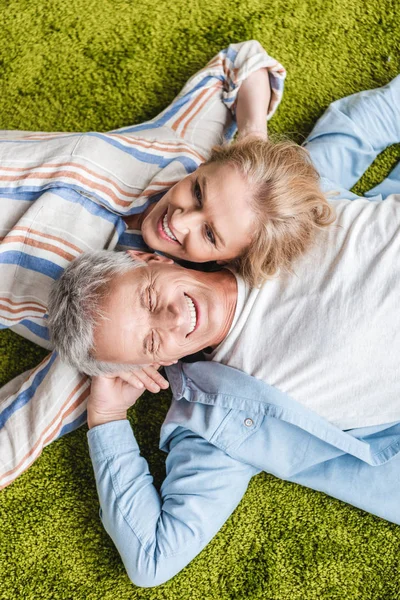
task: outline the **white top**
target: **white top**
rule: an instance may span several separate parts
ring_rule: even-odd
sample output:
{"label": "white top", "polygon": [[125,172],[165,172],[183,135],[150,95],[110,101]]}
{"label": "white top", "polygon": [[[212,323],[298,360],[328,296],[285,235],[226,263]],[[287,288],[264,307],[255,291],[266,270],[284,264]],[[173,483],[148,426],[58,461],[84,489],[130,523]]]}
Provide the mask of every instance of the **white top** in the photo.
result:
{"label": "white top", "polygon": [[228,336],[208,358],[232,366],[275,386],[342,429],[389,423],[400,419],[400,195],[391,195],[384,202],[376,203],[361,199],[352,201],[344,200],[333,202],[338,217],[334,224],[320,233],[317,243],[310,252],[296,263],[293,274],[281,276],[266,282],[261,289],[250,289],[238,276],[238,299],[234,320]]}

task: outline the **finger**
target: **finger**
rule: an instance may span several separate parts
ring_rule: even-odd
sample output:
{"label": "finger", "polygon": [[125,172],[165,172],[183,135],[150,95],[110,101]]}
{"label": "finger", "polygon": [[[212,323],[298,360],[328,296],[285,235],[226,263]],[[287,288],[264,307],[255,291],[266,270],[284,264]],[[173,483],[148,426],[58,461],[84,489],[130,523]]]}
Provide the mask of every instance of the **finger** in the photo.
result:
{"label": "finger", "polygon": [[119,372],[116,376],[123,380],[125,382],[129,384],[133,387],[140,390],[143,390],[145,386],[144,385],[140,378],[137,376],[140,371],[138,370],[139,371],[131,372]]}
{"label": "finger", "polygon": [[153,367],[145,367],[144,369],[143,367],[143,372],[155,382],[159,387],[163,389],[168,389],[169,385],[168,381]]}
{"label": "finger", "polygon": [[149,376],[142,370],[141,370],[139,375],[138,376],[146,389],[151,392],[156,393],[158,393],[161,389],[159,385]]}
{"label": "finger", "polygon": [[160,391],[160,386],[154,382],[152,378],[144,372],[143,368],[135,369],[134,373],[122,373],[120,378],[130,384],[132,379],[139,380],[144,388],[151,392],[156,393]]}

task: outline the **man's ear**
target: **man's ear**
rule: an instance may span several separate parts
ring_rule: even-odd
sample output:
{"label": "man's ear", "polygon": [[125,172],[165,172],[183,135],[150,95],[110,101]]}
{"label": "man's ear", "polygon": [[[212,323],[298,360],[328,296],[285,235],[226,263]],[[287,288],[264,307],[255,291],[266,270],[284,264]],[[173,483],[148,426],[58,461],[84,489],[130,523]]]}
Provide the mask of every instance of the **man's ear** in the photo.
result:
{"label": "man's ear", "polygon": [[132,250],[127,250],[128,254],[134,259],[143,261],[147,263],[156,262],[163,262],[169,264],[173,264],[174,262],[173,260],[162,255],[154,253],[140,251]]}

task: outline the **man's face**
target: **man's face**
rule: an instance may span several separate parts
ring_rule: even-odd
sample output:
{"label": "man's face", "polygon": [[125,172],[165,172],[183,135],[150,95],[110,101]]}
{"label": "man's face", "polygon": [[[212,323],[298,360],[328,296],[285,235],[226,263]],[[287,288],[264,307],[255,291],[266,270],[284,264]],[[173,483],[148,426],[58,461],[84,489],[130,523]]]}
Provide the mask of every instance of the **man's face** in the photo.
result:
{"label": "man's face", "polygon": [[245,178],[230,165],[209,164],[201,167],[175,185],[154,205],[145,218],[141,227],[143,238],[149,247],[178,258],[194,262],[219,261],[228,261],[239,256],[250,243],[254,232],[256,216],[251,206],[249,185]]}
{"label": "man's face", "polygon": [[212,273],[198,272],[183,268],[162,257],[152,255],[147,266],[137,267],[126,273],[114,277],[107,289],[107,295],[100,308],[105,318],[100,320],[96,328],[94,338],[94,357],[99,360],[118,363],[143,365],[155,363],[165,364],[196,352],[208,346],[214,346],[221,342],[228,333],[233,317],[236,304],[236,280],[230,272]]}

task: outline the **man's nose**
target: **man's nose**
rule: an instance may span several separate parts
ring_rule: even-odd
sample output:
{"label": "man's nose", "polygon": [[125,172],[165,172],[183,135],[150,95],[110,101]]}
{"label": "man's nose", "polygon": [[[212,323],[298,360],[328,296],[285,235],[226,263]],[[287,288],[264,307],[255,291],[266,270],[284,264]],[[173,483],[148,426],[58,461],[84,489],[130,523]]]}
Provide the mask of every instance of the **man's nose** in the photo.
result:
{"label": "man's nose", "polygon": [[174,303],[170,303],[161,310],[157,316],[158,323],[157,324],[158,328],[163,329],[166,331],[171,331],[179,329],[185,324],[185,313],[182,307],[178,306]]}
{"label": "man's nose", "polygon": [[177,232],[183,235],[185,235],[192,231],[196,228],[201,224],[201,219],[200,215],[197,211],[189,209],[188,210],[180,209],[176,209],[172,214],[170,218],[170,223],[172,227],[172,230]]}

